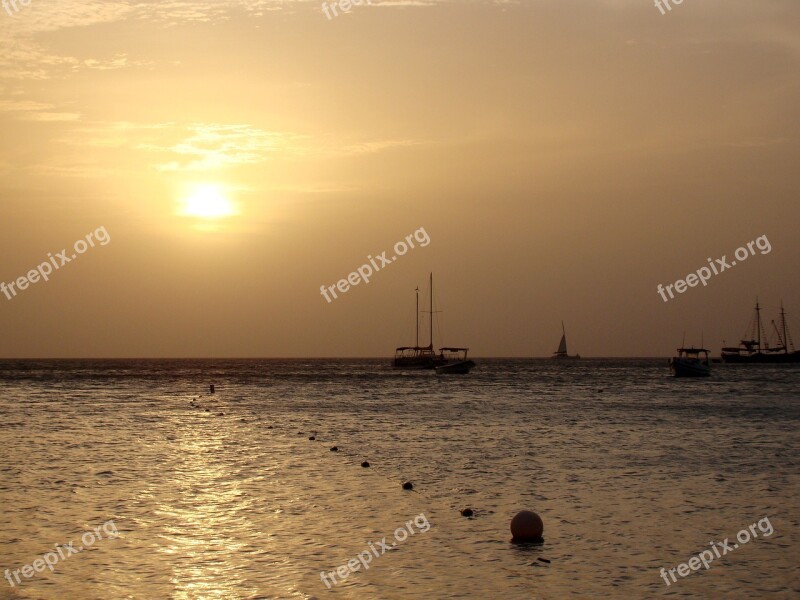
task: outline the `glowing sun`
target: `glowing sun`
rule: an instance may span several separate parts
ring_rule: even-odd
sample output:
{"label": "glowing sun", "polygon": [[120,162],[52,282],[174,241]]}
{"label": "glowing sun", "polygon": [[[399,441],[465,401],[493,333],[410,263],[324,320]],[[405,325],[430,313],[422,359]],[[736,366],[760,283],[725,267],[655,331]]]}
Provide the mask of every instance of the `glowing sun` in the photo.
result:
{"label": "glowing sun", "polygon": [[232,216],[236,214],[236,210],[233,204],[225,197],[220,192],[215,186],[207,185],[199,185],[190,196],[183,201],[182,215],[206,219],[215,219]]}

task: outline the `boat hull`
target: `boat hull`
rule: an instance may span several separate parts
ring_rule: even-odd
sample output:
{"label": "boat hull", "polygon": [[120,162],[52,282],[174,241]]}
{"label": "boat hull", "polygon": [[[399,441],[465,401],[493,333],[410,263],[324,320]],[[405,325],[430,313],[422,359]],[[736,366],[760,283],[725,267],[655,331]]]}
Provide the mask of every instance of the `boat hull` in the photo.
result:
{"label": "boat hull", "polygon": [[722,360],[726,363],[741,364],[768,364],[791,363],[796,363],[800,362],[800,352],[796,351],[789,353],[763,353],[759,352],[750,354],[729,353],[723,352],[721,356]]}
{"label": "boat hull", "polygon": [[398,359],[393,360],[391,365],[394,369],[409,370],[430,370],[436,368],[445,363],[431,359],[406,359],[408,360]]}
{"label": "boat hull", "polygon": [[466,360],[435,367],[436,374],[468,374],[472,368],[476,366],[475,362],[471,360]]}
{"label": "boat hull", "polygon": [[672,372],[675,377],[709,377],[711,372],[710,366],[697,361],[678,358],[674,358],[670,360],[670,367]]}

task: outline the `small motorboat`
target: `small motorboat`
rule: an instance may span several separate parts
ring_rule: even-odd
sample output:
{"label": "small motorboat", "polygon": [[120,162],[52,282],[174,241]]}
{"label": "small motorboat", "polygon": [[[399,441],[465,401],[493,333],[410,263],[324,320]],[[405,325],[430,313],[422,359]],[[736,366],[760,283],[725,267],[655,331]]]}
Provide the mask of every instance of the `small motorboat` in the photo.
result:
{"label": "small motorboat", "polygon": [[436,374],[468,374],[470,370],[476,366],[475,362],[467,358],[468,348],[441,348],[439,356],[446,360],[445,364],[435,367]]}
{"label": "small motorboat", "polygon": [[672,373],[676,377],[705,377],[710,376],[711,372],[709,357],[709,351],[703,348],[697,349],[693,348],[679,348],[677,357],[671,358],[669,362]]}

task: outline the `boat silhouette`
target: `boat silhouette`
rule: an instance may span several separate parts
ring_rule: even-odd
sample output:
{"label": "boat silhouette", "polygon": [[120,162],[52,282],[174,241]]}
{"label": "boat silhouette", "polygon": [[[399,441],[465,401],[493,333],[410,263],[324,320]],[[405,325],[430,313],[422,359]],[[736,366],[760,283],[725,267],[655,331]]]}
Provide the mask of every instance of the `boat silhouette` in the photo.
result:
{"label": "boat silhouette", "polygon": [[567,345],[564,324],[562,320],[562,337],[559,345],[557,351],[554,352],[552,358],[557,359],[579,359],[581,358],[579,354],[577,354],[570,356],[567,351]]}
{"label": "boat silhouette", "polygon": [[770,346],[769,339],[765,339],[766,331],[761,320],[761,308],[756,298],[755,312],[744,338],[737,347],[723,347],[721,351],[721,357],[724,362],[729,363],[793,363],[800,362],[800,351],[795,350],[786,322],[786,314],[781,301],[780,314],[780,328],[772,319],[773,334],[777,337],[778,345]]}
{"label": "boat silhouette", "polygon": [[396,348],[395,355],[391,364],[393,368],[413,370],[424,369],[436,369],[437,373],[444,374],[464,374],[469,372],[475,365],[474,361],[467,359],[468,348],[454,347],[441,347],[438,354],[434,351],[433,340],[433,277],[431,272],[430,277],[430,288],[429,311],[430,318],[429,339],[429,346],[419,346],[419,287],[416,288],[416,341],[415,346],[404,346]]}

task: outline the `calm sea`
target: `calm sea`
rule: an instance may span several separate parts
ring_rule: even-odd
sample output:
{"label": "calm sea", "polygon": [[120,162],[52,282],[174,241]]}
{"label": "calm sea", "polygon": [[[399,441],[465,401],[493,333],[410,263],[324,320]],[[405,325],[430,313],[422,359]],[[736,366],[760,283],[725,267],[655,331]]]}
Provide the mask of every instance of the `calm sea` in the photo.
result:
{"label": "calm sea", "polygon": [[[386,360],[0,361],[0,543],[0,598],[93,599],[173,599],[340,598],[344,599],[715,598],[799,598],[800,521],[800,367],[717,366],[710,380],[670,379],[665,360],[478,360],[478,369],[464,377],[392,372]],[[739,531],[767,518],[773,534],[753,528],[757,536],[668,586],[659,574],[728,539],[731,547]],[[508,522],[522,508],[539,512],[545,524],[543,544],[512,545]],[[28,566],[48,552],[53,568]],[[333,571],[336,581],[329,590],[319,573]],[[475,512],[470,519],[459,514],[467,506]],[[403,481],[413,481],[413,491],[400,488]]]}

